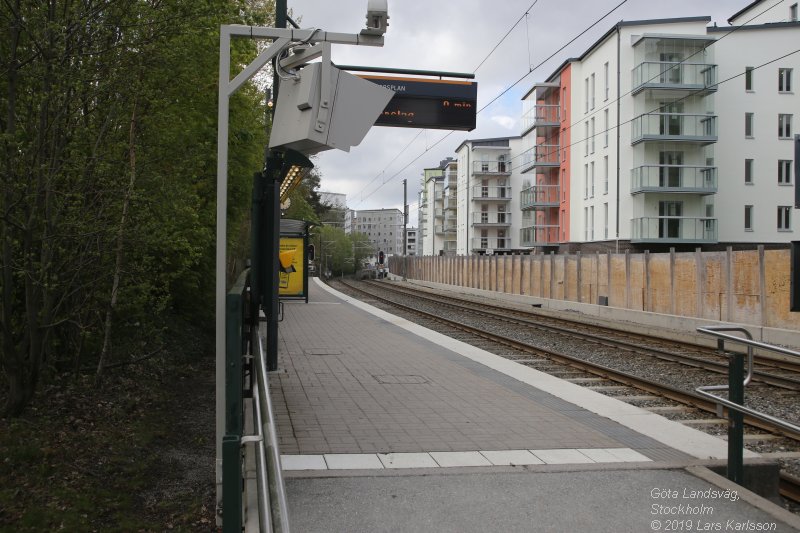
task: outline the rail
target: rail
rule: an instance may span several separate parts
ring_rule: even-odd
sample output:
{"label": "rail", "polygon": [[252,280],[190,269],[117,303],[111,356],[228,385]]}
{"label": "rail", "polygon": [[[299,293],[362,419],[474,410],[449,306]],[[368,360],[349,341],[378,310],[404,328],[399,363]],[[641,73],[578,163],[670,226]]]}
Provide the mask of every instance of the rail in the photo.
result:
{"label": "rail", "polygon": [[[250,299],[250,271],[245,271],[227,295],[226,308],[226,322],[225,433],[222,443],[222,482],[221,523],[223,533],[241,533],[243,527],[248,531],[289,533],[288,509],[281,469],[278,443],[269,391],[266,355],[259,329],[258,311]],[[250,468],[251,460],[255,461],[255,487],[245,481],[245,472]],[[245,434],[245,415],[252,411],[252,434]],[[257,515],[250,513],[248,508],[251,498],[255,503]],[[249,521],[257,519],[257,527]],[[254,488],[256,494],[248,494]]]}
{"label": "rail", "polygon": [[[696,328],[698,332],[716,337],[718,350],[729,357],[728,385],[715,385],[698,387],[694,390],[699,394],[714,401],[719,406],[728,407],[728,459],[727,478],[739,484],[743,484],[743,419],[745,414],[756,419],[770,423],[782,429],[794,432],[800,432],[800,426],[744,406],[744,389],[751,381],[753,369],[754,348],[799,358],[800,352],[753,340],[751,333],[744,328],[733,326],[709,326]],[[745,377],[744,353],[725,352],[725,341],[741,344],[747,347],[747,373]],[[729,391],[727,399],[712,393],[717,391]],[[744,334],[744,338],[724,332],[738,332]]]}

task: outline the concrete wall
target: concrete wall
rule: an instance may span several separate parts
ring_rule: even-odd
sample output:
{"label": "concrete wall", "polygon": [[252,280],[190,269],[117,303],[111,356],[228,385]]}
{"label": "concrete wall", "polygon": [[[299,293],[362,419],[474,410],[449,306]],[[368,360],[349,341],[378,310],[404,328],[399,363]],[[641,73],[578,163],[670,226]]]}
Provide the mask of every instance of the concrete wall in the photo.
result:
{"label": "concrete wall", "polygon": [[[542,254],[522,256],[479,256],[407,257],[407,278],[415,280],[596,306],[603,297],[607,298],[609,307],[643,312],[749,325],[765,328],[800,330],[800,313],[789,312],[790,250],[767,250],[761,249],[749,251],[701,252],[650,254]],[[402,257],[391,257],[389,270],[396,274],[402,274]]]}

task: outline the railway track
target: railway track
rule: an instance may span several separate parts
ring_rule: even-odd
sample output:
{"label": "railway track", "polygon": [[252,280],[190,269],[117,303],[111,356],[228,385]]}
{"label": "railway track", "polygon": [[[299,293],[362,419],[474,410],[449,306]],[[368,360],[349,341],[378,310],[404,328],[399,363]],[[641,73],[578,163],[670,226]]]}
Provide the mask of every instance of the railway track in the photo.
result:
{"label": "railway track", "polygon": [[[563,320],[544,320],[528,311],[436,293],[432,291],[413,291],[384,282],[352,283],[337,280],[345,289],[359,293],[362,299],[372,300],[416,317],[415,321],[449,335],[469,343],[478,345],[505,357],[585,386],[653,411],[678,417],[689,416],[683,423],[717,430],[710,433],[725,434],[720,425],[728,423],[719,416],[716,404],[684,388],[678,387],[577,356],[565,353],[565,349],[555,349],[494,331],[488,323],[503,323],[513,328],[560,335],[574,344],[579,343],[652,358],[664,363],[687,366],[699,371],[717,373],[727,372],[727,363],[712,362],[713,352],[709,349],[683,343],[667,342],[602,327],[589,326]],[[791,365],[782,361],[762,360],[758,368],[759,387],[795,396],[800,387],[800,380]],[[778,434],[791,444],[784,446],[800,452],[800,434],[778,429],[767,422],[745,418],[746,424],[770,435],[758,433],[749,435],[750,442],[763,440],[768,442]],[[800,464],[789,463],[792,468],[781,473],[780,490],[784,497],[794,502],[800,502]],[[418,305],[400,299],[423,301],[427,310]],[[463,318],[472,314],[472,326]],[[654,405],[667,399],[671,405]],[[705,413],[713,418],[704,418],[696,412]],[[706,373],[705,384],[711,383]],[[677,355],[670,350],[680,351]]]}

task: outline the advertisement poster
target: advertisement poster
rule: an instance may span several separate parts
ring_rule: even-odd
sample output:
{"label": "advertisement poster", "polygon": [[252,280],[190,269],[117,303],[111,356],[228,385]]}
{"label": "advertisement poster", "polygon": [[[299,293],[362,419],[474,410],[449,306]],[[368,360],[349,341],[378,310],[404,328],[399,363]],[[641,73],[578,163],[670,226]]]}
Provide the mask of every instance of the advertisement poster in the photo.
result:
{"label": "advertisement poster", "polygon": [[304,239],[301,237],[281,237],[280,241],[279,262],[279,296],[296,297],[304,297],[304,279],[305,275],[304,266]]}

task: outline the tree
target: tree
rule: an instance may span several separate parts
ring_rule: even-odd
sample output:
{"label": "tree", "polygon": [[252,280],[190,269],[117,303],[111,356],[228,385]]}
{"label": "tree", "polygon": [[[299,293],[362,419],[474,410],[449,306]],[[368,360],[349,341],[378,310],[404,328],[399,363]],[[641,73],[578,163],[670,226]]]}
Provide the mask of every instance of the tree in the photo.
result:
{"label": "tree", "polygon": [[[268,24],[272,1],[238,0],[161,1],[86,0],[82,2],[10,0],[0,8],[0,18],[9,30],[0,34],[0,173],[0,377],[5,379],[0,395],[6,399],[2,414],[17,416],[29,402],[46,368],[81,368],[85,362],[97,364],[99,374],[115,352],[135,361],[138,352],[157,351],[169,313],[180,312],[209,319],[213,314],[215,191],[216,90],[220,23]],[[234,250],[250,241],[246,233],[252,173],[262,166],[266,141],[263,94],[250,85],[231,98],[231,158],[229,162],[229,242]],[[258,52],[252,40],[237,40],[232,48],[233,64],[242,64]]]}

